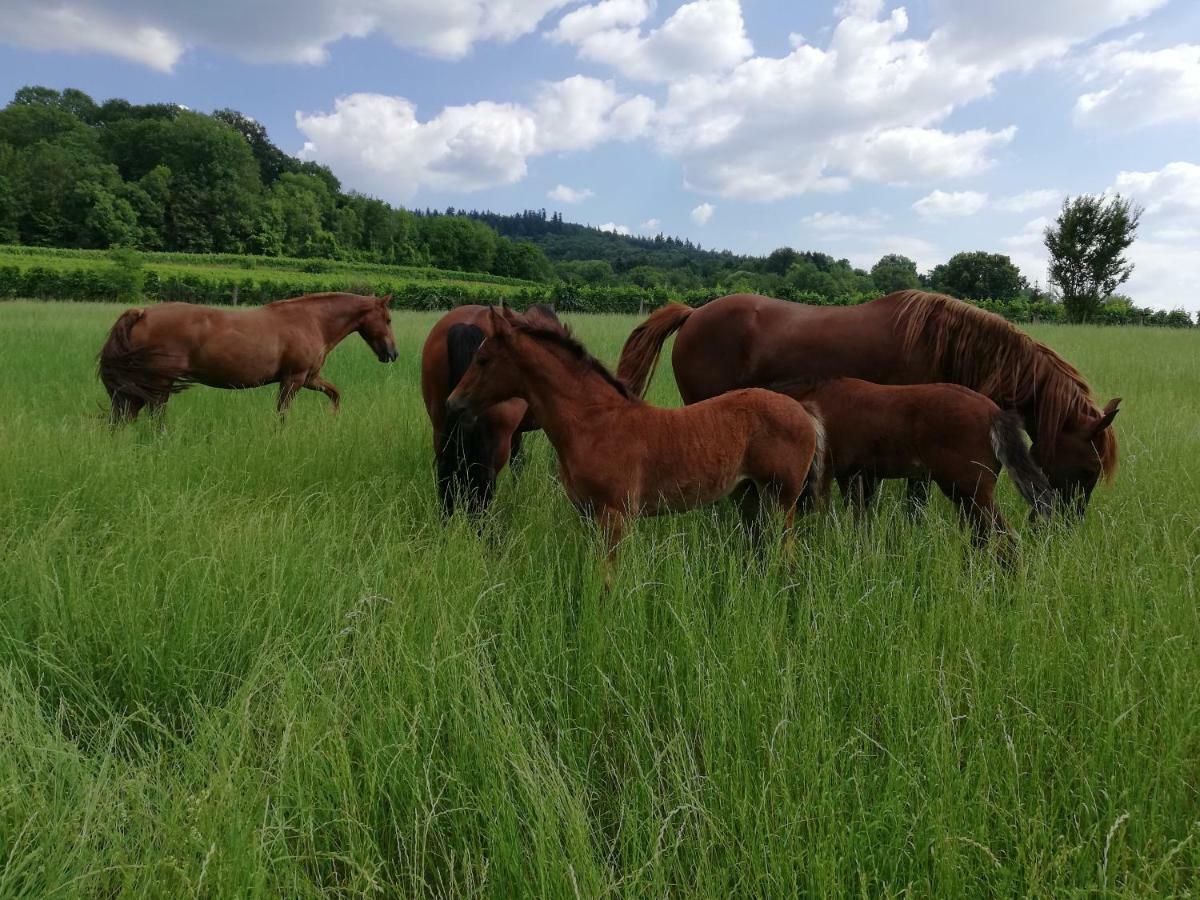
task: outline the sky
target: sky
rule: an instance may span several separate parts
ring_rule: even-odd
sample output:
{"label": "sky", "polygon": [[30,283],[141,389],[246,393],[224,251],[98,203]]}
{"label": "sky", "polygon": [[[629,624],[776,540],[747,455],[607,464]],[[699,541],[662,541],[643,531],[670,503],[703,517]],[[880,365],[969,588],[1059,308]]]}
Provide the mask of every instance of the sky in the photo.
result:
{"label": "sky", "polygon": [[26,84],[81,88],[99,101],[116,95],[137,102],[177,102],[197,110],[233,107],[263,123],[282,149],[329,165],[346,186],[406,206],[560,210],[566,219],[635,234],[665,232],[711,247],[763,255],[780,246],[823,251],[867,268],[885,252],[905,253],[924,271],[959,251],[980,249],[1009,254],[1032,282],[1046,283],[1041,234],[1067,195],[1107,192],[1129,196],[1145,208],[1126,291],[1139,305],[1200,310],[1200,3],[1195,0],[838,0],[185,0],[0,0],[0,99]]}

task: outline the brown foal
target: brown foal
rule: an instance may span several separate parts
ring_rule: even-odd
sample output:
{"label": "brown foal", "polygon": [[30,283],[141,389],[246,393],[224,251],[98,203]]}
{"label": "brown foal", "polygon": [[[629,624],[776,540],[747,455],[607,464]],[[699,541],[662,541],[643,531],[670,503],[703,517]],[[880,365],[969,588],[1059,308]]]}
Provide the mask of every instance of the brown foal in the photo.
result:
{"label": "brown foal", "polygon": [[127,310],[115,322],[99,355],[98,373],[110,397],[113,423],[132,421],[146,405],[152,413],[161,413],[171,395],[194,383],[231,390],[279,383],[277,410],[282,416],[301,387],[327,394],[335,413],[340,405],[340,391],[319,374],[329,352],[353,332],[361,335],[382,363],[394,361],[398,355],[391,327],[390,298],[341,293],[320,293],[279,301],[252,310],[228,310],[184,303],[166,303]]}
{"label": "brown foal", "polygon": [[1021,420],[1016,414],[1003,412],[992,400],[967,388],[954,384],[880,385],[853,378],[837,378],[779,385],[773,388],[801,402],[825,426],[825,457],[820,476],[811,480],[812,495],[820,504],[827,500],[833,479],[837,481],[847,502],[863,507],[870,501],[882,479],[932,479],[958,509],[978,548],[998,537],[1001,558],[1011,557],[1012,537],[994,495],[998,475],[1004,466],[1035,517],[1048,515],[1053,489],[1023,441]]}
{"label": "brown foal", "polygon": [[513,321],[491,311],[491,336],[478,348],[472,363],[446,402],[451,411],[476,413],[515,396],[525,400],[558,454],[560,478],[571,501],[600,525],[610,562],[628,521],[639,516],[679,512],[724,498],[742,483],[749,482],[784,511],[790,540],[790,527],[818,445],[818,426],[799,403],[779,393],[758,389],[739,390],[685,408],[667,409],[646,405],[566,332]]}

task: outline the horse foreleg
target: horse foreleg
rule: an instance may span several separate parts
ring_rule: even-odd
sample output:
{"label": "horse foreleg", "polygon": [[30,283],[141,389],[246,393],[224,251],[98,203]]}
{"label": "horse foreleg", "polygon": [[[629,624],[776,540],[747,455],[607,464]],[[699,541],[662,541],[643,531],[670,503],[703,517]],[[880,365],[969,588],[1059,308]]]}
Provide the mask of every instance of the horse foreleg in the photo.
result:
{"label": "horse foreleg", "polygon": [[751,542],[752,546],[757,547],[761,537],[762,524],[761,519],[761,500],[757,485],[752,481],[747,480],[736,486],[733,491],[731,496],[737,507],[744,528]]}
{"label": "horse foreleg", "polygon": [[512,433],[508,461],[509,467],[515,471],[519,471],[523,465],[525,457],[521,453],[523,442],[523,432],[517,430]]}
{"label": "horse foreleg", "polygon": [[879,487],[880,480],[872,475],[860,472],[846,479],[839,479],[839,483],[842,490],[845,503],[858,515],[862,515],[870,505]]}
{"label": "horse foreleg", "polygon": [[619,545],[626,527],[626,514],[619,508],[608,506],[603,506],[598,509],[595,515],[596,522],[600,528],[604,551],[603,569],[604,587],[606,592],[611,590]]}
{"label": "horse foreleg", "polygon": [[311,390],[323,393],[328,397],[332,405],[332,412],[335,414],[340,411],[340,392],[333,384],[317,375],[313,375],[304,383],[304,387]]}
{"label": "horse foreleg", "polygon": [[931,478],[912,478],[907,480],[906,491],[906,507],[910,518],[917,518],[927,510],[931,486]]}

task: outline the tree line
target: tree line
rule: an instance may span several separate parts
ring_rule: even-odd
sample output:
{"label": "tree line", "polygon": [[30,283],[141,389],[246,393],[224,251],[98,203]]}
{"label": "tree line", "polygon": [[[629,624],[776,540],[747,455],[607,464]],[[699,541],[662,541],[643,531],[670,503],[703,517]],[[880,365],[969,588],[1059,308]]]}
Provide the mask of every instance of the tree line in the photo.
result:
{"label": "tree line", "polygon": [[202,114],[174,104],[134,104],[118,98],[99,103],[80,90],[24,87],[0,113],[0,243],[69,248],[131,247],[143,250],[332,259],[469,271],[579,288],[633,287],[657,294],[757,292],[773,296],[853,303],[899,289],[924,288],[975,301],[1016,302],[1034,307],[1063,301],[1066,319],[1100,319],[1101,306],[1123,306],[1144,317],[1148,313],[1113,293],[1133,269],[1123,254],[1133,240],[1141,210],[1121,198],[1082,197],[1068,202],[1046,238],[1056,296],[1026,280],[1008,256],[984,251],[962,252],[922,274],[913,260],[898,254],[886,254],[868,270],[824,253],[782,247],[765,256],[738,255],[664,235],[631,236],[564,221],[560,213],[537,209],[506,216],[485,210],[408,210],[347,190],[326,166],[295,158],[274,145],[263,125],[232,109]]}
{"label": "tree line", "polygon": [[24,87],[0,113],[0,242],[71,248],[131,247],[148,250],[350,259],[383,263],[464,270],[532,280],[551,280],[554,274],[544,254],[530,243],[505,239],[484,224],[459,216],[425,217],[343,189],[328,167],[294,158],[273,145],[263,125],[231,109],[204,115],[173,104],[136,105],[117,98],[98,104],[82,91]]}

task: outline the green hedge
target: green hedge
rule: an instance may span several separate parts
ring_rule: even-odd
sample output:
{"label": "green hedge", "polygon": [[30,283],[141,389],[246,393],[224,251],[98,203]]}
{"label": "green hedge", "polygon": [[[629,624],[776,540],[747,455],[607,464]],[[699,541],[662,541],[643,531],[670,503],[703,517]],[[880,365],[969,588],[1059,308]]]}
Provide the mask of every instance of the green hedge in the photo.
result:
{"label": "green hedge", "polygon": [[[644,314],[672,300],[698,307],[728,293],[718,288],[673,293],[663,289],[646,289],[634,286],[576,286],[561,282],[554,285],[497,285],[444,281],[399,280],[383,274],[376,278],[362,272],[311,274],[290,272],[229,274],[148,269],[144,274],[143,295],[147,302],[180,301],[219,305],[256,305],[319,291],[340,291],[393,296],[395,308],[413,310],[439,310],[470,303],[507,303],[519,309],[536,302],[552,303],[563,312]],[[128,290],[128,274],[112,263],[89,266],[54,267],[0,264],[0,298],[28,297],[51,300],[114,301]],[[1108,305],[1093,321],[1097,324],[1192,327],[1194,323],[1185,311],[1154,311]],[[1006,302],[982,301],[976,305],[1019,323],[1064,321],[1062,305],[1018,299]],[[832,300],[815,293],[785,291],[783,299],[815,305],[852,305],[876,298],[878,294],[849,295]]]}
{"label": "green hedge", "polygon": [[[498,275],[412,266],[400,266],[377,263],[313,258],[274,257],[243,254],[220,254],[138,251],[147,266],[198,266],[247,270],[280,270],[295,274],[361,275],[394,280],[459,281],[513,287],[540,287],[540,283]],[[70,261],[74,266],[103,265],[108,261],[110,251],[11,245],[0,245],[0,263],[12,263],[22,267],[40,264],[53,269],[58,261]]]}

